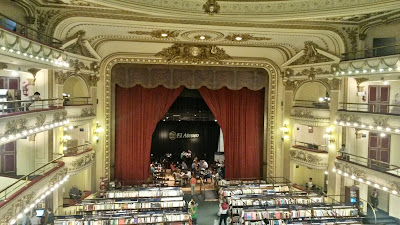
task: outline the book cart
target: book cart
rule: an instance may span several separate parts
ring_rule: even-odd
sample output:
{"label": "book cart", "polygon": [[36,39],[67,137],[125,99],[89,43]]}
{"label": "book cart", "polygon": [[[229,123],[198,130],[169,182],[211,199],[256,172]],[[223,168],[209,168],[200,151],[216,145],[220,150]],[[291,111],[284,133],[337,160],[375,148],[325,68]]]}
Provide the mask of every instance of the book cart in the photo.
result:
{"label": "book cart", "polygon": [[78,215],[72,216],[58,216],[55,224],[64,225],[106,225],[129,224],[144,224],[167,225],[189,225],[191,220],[190,216],[187,211],[187,205],[183,198],[183,191],[177,187],[161,187],[157,188],[131,188],[123,190],[117,190],[107,191],[104,198],[84,200],[77,208]]}

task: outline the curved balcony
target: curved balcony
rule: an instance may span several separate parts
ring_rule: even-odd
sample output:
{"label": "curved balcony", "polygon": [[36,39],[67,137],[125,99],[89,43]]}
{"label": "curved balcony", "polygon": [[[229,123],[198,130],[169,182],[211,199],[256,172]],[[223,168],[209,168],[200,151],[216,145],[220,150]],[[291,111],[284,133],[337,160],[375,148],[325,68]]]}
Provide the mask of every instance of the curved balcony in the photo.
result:
{"label": "curved balcony", "polygon": [[94,105],[93,106],[92,101],[90,97],[76,97],[72,98],[68,98],[64,99],[64,106],[68,113],[68,117],[71,121],[75,122],[85,120],[92,120],[96,115],[96,109]]}
{"label": "curved balcony", "polygon": [[326,170],[328,166],[328,155],[327,146],[323,145],[317,145],[310,143],[295,141],[295,143],[290,149],[290,158],[297,163],[306,167],[309,167],[315,169],[322,170]]}
{"label": "curved balcony", "polygon": [[376,188],[378,188],[396,195],[400,194],[400,166],[394,165],[381,161],[347,153],[342,153],[342,155],[337,157],[335,164],[334,172],[340,175],[348,177]]}
{"label": "curved balcony", "polygon": [[330,116],[329,103],[325,102],[317,102],[305,100],[296,100],[294,105],[291,111],[291,118],[295,120],[297,123],[302,124],[308,126],[329,126],[330,122]]}
{"label": "curved balcony", "polygon": [[[46,196],[52,192],[56,187],[54,185],[64,179],[66,175],[65,163],[59,160],[63,157],[60,157],[42,166],[30,173],[26,175],[4,188],[0,192],[0,224],[9,224],[9,220],[16,218],[18,214],[23,213],[24,208],[28,208],[33,205],[39,203],[34,200],[45,199],[40,196]],[[54,188],[50,192],[50,187],[54,187]]]}
{"label": "curved balcony", "polygon": [[89,167],[94,164],[95,160],[95,154],[94,150],[86,145],[80,145],[82,146],[73,147],[79,150],[75,153],[70,152],[70,154],[64,156],[63,160],[65,163],[69,175],[74,175]]}

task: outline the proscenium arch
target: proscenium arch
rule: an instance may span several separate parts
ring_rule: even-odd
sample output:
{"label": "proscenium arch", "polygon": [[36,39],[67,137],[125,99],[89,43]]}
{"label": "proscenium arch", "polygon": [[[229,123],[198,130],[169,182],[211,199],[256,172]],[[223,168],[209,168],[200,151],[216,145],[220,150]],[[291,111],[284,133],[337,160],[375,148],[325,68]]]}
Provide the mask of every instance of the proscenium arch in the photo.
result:
{"label": "proscenium arch", "polygon": [[[276,155],[275,150],[277,138],[275,134],[276,130],[276,118],[277,109],[276,105],[277,99],[278,75],[280,72],[278,65],[267,59],[264,61],[236,61],[222,62],[210,66],[241,67],[260,68],[266,70],[268,74],[268,86],[265,87],[265,99],[264,128],[263,137],[264,141],[263,146],[263,163],[262,169],[264,178],[269,177],[274,177],[276,174]],[[101,167],[103,170],[103,177],[110,178],[111,176],[111,164],[112,148],[115,147],[113,137],[115,136],[113,124],[115,124],[113,120],[113,95],[111,78],[112,68],[117,64],[123,63],[136,64],[149,64],[172,65],[187,65],[196,66],[190,63],[180,62],[169,62],[163,59],[152,57],[136,57],[129,53],[125,54],[118,54],[109,56],[101,64],[101,71],[104,76],[101,76],[100,85],[104,84],[103,98],[98,97],[105,100],[99,104],[102,104],[103,114],[105,122],[105,131],[103,143],[104,147],[104,158],[98,161],[104,163]]]}
{"label": "proscenium arch", "polygon": [[82,77],[78,76],[70,76],[65,82],[64,81],[63,92],[71,95],[71,97],[89,97],[89,88],[87,83]]}

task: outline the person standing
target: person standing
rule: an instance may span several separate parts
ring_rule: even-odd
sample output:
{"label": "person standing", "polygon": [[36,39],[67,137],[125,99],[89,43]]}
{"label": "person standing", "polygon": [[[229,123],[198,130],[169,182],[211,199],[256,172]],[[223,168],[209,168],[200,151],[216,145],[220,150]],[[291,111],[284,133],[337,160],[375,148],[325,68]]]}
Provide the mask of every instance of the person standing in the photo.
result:
{"label": "person standing", "polygon": [[349,161],[349,155],[347,153],[347,149],[345,145],[346,144],[342,144],[340,149],[339,150],[339,151],[341,154],[342,159]]}
{"label": "person standing", "polygon": [[190,180],[191,188],[191,196],[194,196],[195,192],[196,184],[196,179],[193,175]]}
{"label": "person standing", "polygon": [[26,108],[26,110],[29,110],[30,105],[31,105],[36,101],[41,100],[40,95],[40,93],[39,92],[35,92],[34,95],[28,97],[28,100],[31,102],[28,102],[25,104]]}
{"label": "person standing", "polygon": [[193,199],[190,201],[189,208],[189,212],[191,216],[192,220],[192,225],[197,225],[197,209],[198,209],[197,205]]}
{"label": "person standing", "polygon": [[307,183],[307,188],[310,192],[312,189],[313,185],[312,178],[310,177],[308,182]]}
{"label": "person standing", "polygon": [[371,202],[373,207],[375,211],[377,211],[377,207],[379,202],[378,201],[378,190],[375,188],[372,192],[370,196],[371,198]]}
{"label": "person standing", "polygon": [[149,179],[154,180],[155,178],[155,168],[153,164],[151,164],[150,168],[151,178]]}
{"label": "person standing", "polygon": [[48,213],[47,222],[46,224],[50,225],[54,225],[55,221],[55,219],[54,214],[50,208],[47,209]]}
{"label": "person standing", "polygon": [[224,201],[223,201],[219,208],[219,212],[217,213],[221,216],[220,217],[219,225],[222,225],[222,220],[224,223],[224,225],[227,225],[227,221],[229,205]]}

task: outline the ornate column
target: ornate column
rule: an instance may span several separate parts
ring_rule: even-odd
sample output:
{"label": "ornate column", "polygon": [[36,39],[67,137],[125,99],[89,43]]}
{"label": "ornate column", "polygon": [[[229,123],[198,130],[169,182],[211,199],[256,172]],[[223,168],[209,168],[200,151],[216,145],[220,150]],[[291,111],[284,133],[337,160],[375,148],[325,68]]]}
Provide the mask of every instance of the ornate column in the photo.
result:
{"label": "ornate column", "polygon": [[[295,82],[291,81],[286,81],[285,83],[284,81],[285,91],[283,109],[284,113],[283,114],[283,122],[282,127],[285,123],[289,129],[289,139],[286,139],[282,138],[282,161],[283,177],[290,179],[291,177],[290,158],[290,149],[293,137],[291,128],[293,127],[292,121],[290,116],[293,105],[294,95],[294,91],[296,84]],[[283,132],[282,134],[281,133],[282,137],[284,136]]]}

